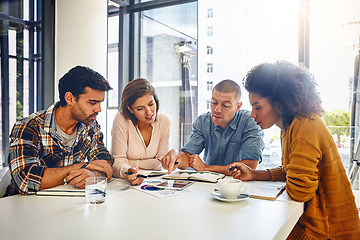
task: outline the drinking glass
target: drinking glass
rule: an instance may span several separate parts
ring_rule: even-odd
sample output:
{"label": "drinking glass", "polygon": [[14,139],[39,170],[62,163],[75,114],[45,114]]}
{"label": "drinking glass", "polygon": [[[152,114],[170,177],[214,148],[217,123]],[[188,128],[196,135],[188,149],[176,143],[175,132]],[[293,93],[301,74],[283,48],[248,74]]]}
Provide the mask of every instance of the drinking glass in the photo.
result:
{"label": "drinking glass", "polygon": [[85,179],[86,183],[85,184],[85,193],[86,201],[91,204],[100,204],[104,202],[105,202],[107,185],[107,178],[105,177],[90,177]]}

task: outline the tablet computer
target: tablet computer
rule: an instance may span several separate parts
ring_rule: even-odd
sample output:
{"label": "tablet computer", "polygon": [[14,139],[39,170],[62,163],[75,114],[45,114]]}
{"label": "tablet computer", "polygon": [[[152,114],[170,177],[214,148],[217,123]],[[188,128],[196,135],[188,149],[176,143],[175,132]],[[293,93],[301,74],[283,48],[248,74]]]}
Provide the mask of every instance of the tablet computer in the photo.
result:
{"label": "tablet computer", "polygon": [[164,181],[153,186],[160,188],[169,189],[178,190],[182,190],[193,184],[194,182],[187,181],[175,180],[168,180]]}

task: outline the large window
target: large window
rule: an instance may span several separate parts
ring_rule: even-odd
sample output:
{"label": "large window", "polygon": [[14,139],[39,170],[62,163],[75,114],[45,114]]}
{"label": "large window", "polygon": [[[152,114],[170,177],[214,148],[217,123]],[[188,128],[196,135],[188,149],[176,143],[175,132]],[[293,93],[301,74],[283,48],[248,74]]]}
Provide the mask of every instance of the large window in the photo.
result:
{"label": "large window", "polygon": [[139,34],[139,61],[140,65],[139,72],[135,74],[139,77],[144,77],[151,81],[158,93],[160,102],[160,110],[170,116],[172,120],[171,135],[171,147],[178,148],[186,142],[191,130],[191,126],[197,115],[197,91],[198,80],[197,67],[197,3],[189,3],[164,8],[145,11],[138,13],[139,23],[139,27],[136,32]]}
{"label": "large window", "polygon": [[[129,49],[134,48],[134,52],[129,53],[129,58],[134,64],[129,64],[129,74],[128,81],[140,77],[145,78],[151,82],[156,89],[160,102],[160,107],[159,111],[167,114],[172,119],[171,132],[171,148],[179,148],[186,142],[191,130],[192,123],[198,114],[197,107],[198,94],[197,51],[197,2],[159,8],[148,5],[141,5],[137,8],[130,8],[130,23],[133,33],[130,32]],[[115,88],[120,84],[116,83],[119,71],[119,62],[118,53],[123,43],[127,39],[119,39],[115,33],[109,30],[108,61],[108,76],[111,83]],[[115,92],[110,95],[109,117],[117,113],[118,100],[121,94]],[[109,28],[119,26],[119,20],[118,15],[112,13],[110,7],[109,18]],[[123,89],[120,87],[119,92]],[[119,40],[120,44],[116,44]],[[127,83],[122,83],[123,86]]]}
{"label": "large window", "polygon": [[41,0],[16,0],[12,1],[2,1],[0,7],[0,39],[1,63],[0,67],[1,71],[1,95],[0,99],[1,103],[0,109],[1,117],[0,124],[1,128],[0,139],[1,144],[0,153],[0,168],[8,163],[6,160],[8,149],[8,136],[12,126],[16,121],[33,112],[37,109],[35,98],[37,91],[37,83],[36,79],[40,78],[40,56],[41,46],[39,43],[41,24]]}
{"label": "large window", "polygon": [[[351,0],[344,4],[339,0],[326,1],[294,0],[278,0],[226,1],[199,0],[197,1],[149,1],[131,4],[125,8],[123,19],[109,20],[109,28],[123,29],[116,33],[109,45],[109,78],[122,86],[135,77],[144,77],[152,82],[161,97],[161,106],[160,110],[171,116],[173,123],[171,135],[172,147],[180,147],[186,142],[188,131],[191,127],[191,121],[199,115],[208,111],[212,88],[222,79],[233,79],[240,84],[247,71],[257,64],[267,61],[285,60],[304,63],[314,75],[319,84],[319,89],[327,112],[338,110],[349,112],[351,103],[351,88],[353,84],[354,60],[359,51],[360,14],[358,1]],[[264,131],[266,147],[264,151],[262,167],[273,167],[281,164],[280,131],[275,127]],[[329,126],[329,128],[347,128],[340,137],[339,148],[345,167],[349,167],[350,149],[349,124],[343,126]],[[243,108],[250,110],[247,93],[243,91]],[[118,93],[114,93],[113,106],[117,107],[121,90],[120,86]],[[122,46],[123,56],[123,64],[119,64],[118,46]],[[170,2],[176,2],[177,5],[171,6]],[[169,3],[159,7],[159,3]],[[335,133],[334,140],[339,141]],[[117,75],[119,71],[124,75]],[[118,66],[124,67],[121,71]]]}
{"label": "large window", "polygon": [[[345,5],[342,0],[333,0],[331,1],[322,0],[310,1],[310,13],[309,17],[310,31],[310,46],[309,67],[319,85],[319,89],[323,102],[323,106],[326,111],[328,128],[333,135],[346,170],[352,165],[352,158],[359,159],[359,113],[360,109],[359,104],[359,87],[354,89],[354,83],[359,84],[359,73],[355,74],[355,65],[359,66],[358,58],[360,47],[360,2],[356,0],[348,0]],[[352,105],[353,100],[357,101],[356,112]],[[352,123],[354,128],[350,129],[350,117],[354,117]],[[354,184],[355,188],[359,189],[359,184]],[[329,121],[339,119],[334,122]]]}
{"label": "large window", "polygon": [[[360,7],[360,2],[355,0],[351,0],[344,4],[341,0],[331,1],[320,0],[312,2],[310,9],[310,23],[311,27],[310,38],[310,62],[309,66],[319,85],[319,90],[321,94],[325,110],[330,113],[344,111],[349,112],[351,107],[352,89],[354,77],[355,56],[359,54],[360,32],[360,15],[358,10]],[[343,135],[339,139],[335,138],[338,143],[340,152],[343,158],[345,166],[349,166],[350,131],[343,131]],[[349,129],[348,122],[346,126],[329,126],[330,130],[341,127]],[[322,11],[325,3],[330,11]]]}
{"label": "large window", "polygon": [[[278,59],[284,59],[293,62],[298,62],[299,34],[299,0],[280,0],[268,1],[264,0],[246,1],[228,1],[226,5],[218,1],[198,0],[198,66],[199,71],[198,82],[198,109],[199,114],[209,111],[208,101],[211,97],[212,87],[222,80],[227,79],[231,79],[237,82],[242,87],[241,82],[247,71],[257,64],[266,61],[274,61]],[[265,131],[265,138],[266,148],[264,152],[262,164],[260,166],[265,168],[279,165],[281,154],[279,143],[280,131],[275,127]],[[251,110],[246,92],[242,88],[243,92],[242,97],[243,109]],[[213,14],[212,18],[208,18],[208,9],[212,9]],[[211,46],[211,54],[209,54],[209,46]],[[212,34],[208,35],[210,27]]]}
{"label": "large window", "polygon": [[[117,90],[110,94],[110,104],[108,108],[109,124],[117,111],[122,88],[127,82],[137,77],[144,77],[153,83],[160,97],[160,110],[170,116],[172,120],[171,137],[171,148],[177,148],[182,147],[190,134],[192,122],[201,114],[209,111],[209,103],[213,86],[220,81],[227,78],[235,80],[241,85],[242,78],[251,67],[260,62],[284,59],[294,62],[298,62],[299,33],[298,22],[299,0],[277,0],[269,2],[265,0],[249,1],[232,1],[225,5],[217,1],[201,0],[196,2],[182,1],[163,1],[167,2],[178,2],[175,6],[168,4],[162,7],[149,2],[130,5],[125,8],[121,7],[117,11],[116,4],[110,4],[109,13],[108,77],[112,84]],[[271,146],[270,154],[265,156],[262,166],[269,167],[280,164],[279,143],[279,131],[276,129],[266,130],[265,138],[266,144]],[[250,109],[247,96],[244,92],[242,99],[245,108]],[[118,56],[121,51],[124,56]],[[129,74],[124,74],[128,69]],[[209,8],[211,13],[209,18]],[[128,22],[129,29],[126,28]]]}

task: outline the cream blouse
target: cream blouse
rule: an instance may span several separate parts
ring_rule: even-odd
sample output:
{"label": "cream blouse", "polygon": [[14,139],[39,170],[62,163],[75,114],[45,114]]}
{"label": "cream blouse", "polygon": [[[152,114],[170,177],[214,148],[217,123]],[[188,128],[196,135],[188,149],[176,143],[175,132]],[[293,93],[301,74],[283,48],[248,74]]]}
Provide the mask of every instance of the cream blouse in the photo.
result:
{"label": "cream blouse", "polygon": [[125,178],[125,173],[129,168],[133,167],[137,169],[152,170],[161,170],[162,166],[160,160],[169,150],[170,127],[171,123],[170,119],[166,114],[158,113],[156,121],[152,125],[152,132],[149,144],[146,146],[138,127],[134,125],[130,119],[126,119],[123,114],[119,112],[116,115],[113,122],[112,135],[112,142],[111,153],[115,160],[113,166],[113,176],[123,178]]}

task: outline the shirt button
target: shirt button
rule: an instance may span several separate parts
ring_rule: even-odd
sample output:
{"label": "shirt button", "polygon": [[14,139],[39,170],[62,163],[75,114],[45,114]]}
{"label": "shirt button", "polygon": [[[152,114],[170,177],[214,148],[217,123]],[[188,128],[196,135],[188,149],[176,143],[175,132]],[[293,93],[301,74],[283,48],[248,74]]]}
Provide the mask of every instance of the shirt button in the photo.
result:
{"label": "shirt button", "polygon": [[226,136],[222,135],[223,138]]}

